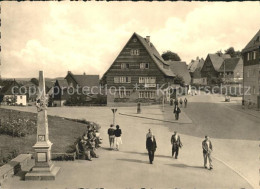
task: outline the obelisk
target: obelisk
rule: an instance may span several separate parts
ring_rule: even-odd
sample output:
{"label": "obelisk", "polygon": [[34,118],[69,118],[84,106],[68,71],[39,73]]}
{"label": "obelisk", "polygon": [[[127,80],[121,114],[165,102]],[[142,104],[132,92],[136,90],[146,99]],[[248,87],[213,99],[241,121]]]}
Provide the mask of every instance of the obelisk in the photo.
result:
{"label": "obelisk", "polygon": [[35,145],[33,147],[35,151],[35,165],[32,169],[32,171],[27,173],[25,176],[25,180],[55,180],[55,178],[60,168],[59,167],[55,167],[52,161],[51,160],[51,150],[52,144],[49,139],[48,123],[47,112],[47,102],[48,100],[46,96],[45,89],[45,82],[44,75],[43,71],[39,71],[39,83],[38,94],[36,102],[37,112],[38,113],[37,118],[37,141]]}

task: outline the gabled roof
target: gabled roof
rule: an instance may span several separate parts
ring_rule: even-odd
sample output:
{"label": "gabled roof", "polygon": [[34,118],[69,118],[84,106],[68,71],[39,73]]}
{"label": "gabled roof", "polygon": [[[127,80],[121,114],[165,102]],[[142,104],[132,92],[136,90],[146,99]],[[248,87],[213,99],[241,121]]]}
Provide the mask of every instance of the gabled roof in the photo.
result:
{"label": "gabled roof", "polygon": [[99,75],[73,75],[75,79],[79,86],[83,87],[84,86],[92,87],[95,86],[99,86]]}
{"label": "gabled roof", "polygon": [[57,80],[56,81],[56,82],[59,86],[61,88],[67,88],[68,87],[68,83],[66,79],[59,79]]}
{"label": "gabled roof", "polygon": [[231,58],[230,55],[223,55],[221,56],[217,54],[208,54],[209,57],[212,63],[215,70],[218,71],[224,61],[224,59],[229,58]]}
{"label": "gabled roof", "polygon": [[[75,75],[71,72],[69,70],[68,75],[72,75],[71,76],[79,86],[83,87],[86,86],[91,87],[95,86],[99,86],[99,75],[85,75],[87,74],[79,75]],[[65,79],[67,77],[66,75]]]}
{"label": "gabled roof", "polygon": [[6,80],[4,81],[3,82],[3,87],[0,92],[0,94],[5,95],[10,95],[19,94],[17,95],[22,94],[19,92],[24,92],[19,90],[19,88],[23,85],[21,85],[14,80]]}
{"label": "gabled roof", "polygon": [[185,84],[190,84],[191,80],[191,77],[186,62],[180,61],[176,61],[168,60],[170,61],[166,61],[170,66],[171,71],[176,75],[182,76],[185,82]]}
{"label": "gabled roof", "polygon": [[202,68],[204,64],[204,60],[201,58],[202,59],[197,58],[196,60],[192,60],[190,64],[188,66],[188,70],[193,73],[194,72],[197,70],[198,71],[200,71]]}
{"label": "gabled roof", "polygon": [[243,53],[246,52],[258,49],[260,45],[260,29],[255,35],[245,47],[242,51]]}
{"label": "gabled roof", "polygon": [[225,72],[228,71],[234,71],[234,70],[241,59],[242,61],[242,58],[236,58],[238,57],[234,58],[225,59],[219,70],[219,72],[224,72],[224,68],[225,68]]}
{"label": "gabled roof", "polygon": [[163,59],[153,44],[150,41],[150,46],[149,43],[146,41],[147,40],[139,35],[140,34],[134,33],[132,37],[130,39],[134,36],[136,36],[145,48],[149,54],[150,56],[154,61],[162,72],[167,76],[173,77],[176,75],[169,69],[164,68],[169,66]]}

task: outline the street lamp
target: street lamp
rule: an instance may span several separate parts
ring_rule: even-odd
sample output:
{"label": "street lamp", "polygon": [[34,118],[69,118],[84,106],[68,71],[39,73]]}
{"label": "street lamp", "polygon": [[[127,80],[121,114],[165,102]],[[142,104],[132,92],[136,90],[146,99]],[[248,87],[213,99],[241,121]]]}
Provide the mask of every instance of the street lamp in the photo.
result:
{"label": "street lamp", "polygon": [[113,124],[115,127],[115,115],[117,111],[117,108],[113,108],[111,109],[113,113]]}

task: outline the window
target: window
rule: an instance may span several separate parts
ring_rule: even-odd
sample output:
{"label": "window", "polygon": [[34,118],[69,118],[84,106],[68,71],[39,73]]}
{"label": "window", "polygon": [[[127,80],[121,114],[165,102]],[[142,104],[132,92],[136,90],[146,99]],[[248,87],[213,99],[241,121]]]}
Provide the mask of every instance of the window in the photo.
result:
{"label": "window", "polygon": [[140,91],[139,94],[139,98],[152,99],[156,98],[155,97],[155,91]]}
{"label": "window", "polygon": [[130,67],[128,63],[122,63],[121,65],[121,69],[129,69],[129,67]]}
{"label": "window", "polygon": [[114,83],[119,83],[119,77],[114,77]]}
{"label": "window", "polygon": [[20,96],[20,99],[22,99],[22,96]]}
{"label": "window", "polygon": [[131,77],[127,77],[122,76],[118,77],[114,77],[114,83],[131,83]]}
{"label": "window", "polygon": [[130,93],[131,95],[130,91],[126,91],[125,90],[121,91],[117,91],[116,94],[119,98],[123,98],[130,97]]}
{"label": "window", "polygon": [[143,83],[152,84],[156,83],[156,77],[139,77],[139,83]]}
{"label": "window", "polygon": [[133,55],[139,55],[139,49],[131,49],[130,54]]}
{"label": "window", "polygon": [[247,56],[247,60],[250,60],[250,53],[248,53]]}
{"label": "window", "polygon": [[149,69],[149,63],[140,63],[140,69]]}
{"label": "window", "polygon": [[253,51],[253,58],[255,61],[256,57],[256,51]]}

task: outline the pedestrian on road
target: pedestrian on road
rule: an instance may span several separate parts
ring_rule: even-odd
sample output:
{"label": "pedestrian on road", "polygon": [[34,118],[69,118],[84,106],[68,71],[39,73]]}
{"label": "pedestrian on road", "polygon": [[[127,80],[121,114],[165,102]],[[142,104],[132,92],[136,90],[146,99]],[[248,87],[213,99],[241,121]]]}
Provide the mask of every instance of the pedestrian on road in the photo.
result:
{"label": "pedestrian on road", "polygon": [[116,150],[119,150],[119,145],[122,144],[122,139],[121,138],[122,132],[119,126],[120,125],[116,125],[116,130],[114,132],[115,137],[115,141],[114,141],[116,144]]}
{"label": "pedestrian on road", "polygon": [[182,108],[183,101],[181,97],[180,100],[180,105]]}
{"label": "pedestrian on road", "polygon": [[176,98],[174,102],[174,108],[176,108],[179,104],[177,97]]}
{"label": "pedestrian on road", "polygon": [[187,98],[184,99],[184,103],[185,109],[187,106],[188,101]]}
{"label": "pedestrian on road", "polygon": [[113,146],[114,148],[114,144],[115,134],[114,135],[115,129],[113,128],[113,124],[111,124],[109,129],[108,130],[109,141],[110,145],[110,150]]}
{"label": "pedestrian on road", "polygon": [[175,154],[175,159],[178,159],[179,149],[180,148],[183,146],[181,141],[180,138],[179,133],[178,135],[177,131],[174,131],[174,133],[171,138],[172,150],[172,158]]}
{"label": "pedestrian on road", "polygon": [[153,164],[154,156],[154,154],[156,150],[157,146],[155,137],[152,132],[150,128],[149,131],[146,136],[146,148],[148,152],[150,164]]}
{"label": "pedestrian on road", "polygon": [[180,108],[179,108],[177,105],[174,109],[173,113],[175,114],[175,120],[178,120],[179,119],[179,115],[181,112]]}
{"label": "pedestrian on road", "polygon": [[211,154],[213,150],[212,144],[208,136],[205,136],[205,140],[202,142],[203,154],[204,162],[204,166],[207,170],[207,158],[209,161],[209,166],[210,166],[209,170],[212,170],[213,168],[211,156]]}

